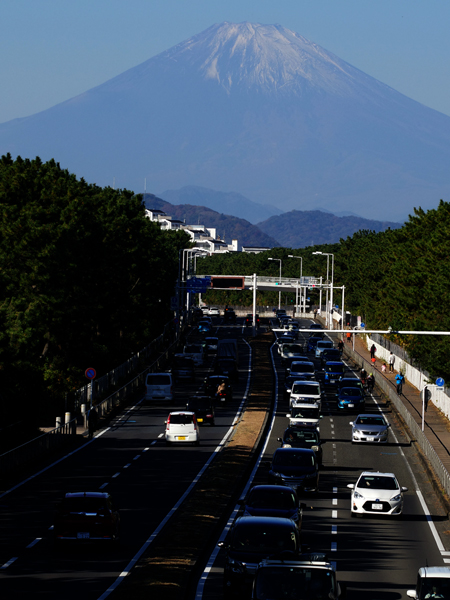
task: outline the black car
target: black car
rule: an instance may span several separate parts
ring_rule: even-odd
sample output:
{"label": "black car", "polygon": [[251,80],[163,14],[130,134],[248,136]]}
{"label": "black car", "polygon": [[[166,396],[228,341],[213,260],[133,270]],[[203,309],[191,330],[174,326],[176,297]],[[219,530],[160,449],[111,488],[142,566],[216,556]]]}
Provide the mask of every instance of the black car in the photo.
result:
{"label": "black car", "polygon": [[[216,400],[216,402],[230,402],[233,397],[232,387],[228,376],[220,375],[212,375],[205,378],[203,386],[203,390],[205,394]],[[220,392],[218,392],[219,385],[222,388]]]}
{"label": "black car", "polygon": [[[253,314],[247,314],[245,320],[245,326],[252,326],[253,324]],[[259,327],[260,323],[260,319],[258,314],[255,314],[255,326],[258,327]]]}
{"label": "black car", "polygon": [[362,382],[359,378],[353,377],[342,377],[338,383],[338,387],[336,392],[336,396],[338,396],[341,389],[345,387],[348,388],[356,388],[361,390],[364,396],[365,392],[364,387]]}
{"label": "black car", "polygon": [[224,322],[227,322],[236,323],[236,314],[234,310],[229,308],[225,308],[224,315]]}
{"label": "black car", "polygon": [[195,365],[194,360],[190,357],[185,356],[181,354],[179,355],[175,355],[173,359],[172,368],[171,372],[175,382],[181,379],[187,379],[191,381],[195,381]]}
{"label": "black car", "polygon": [[325,349],[322,351],[320,359],[321,359],[321,363],[322,367],[329,361],[340,361],[341,359],[341,353],[339,349],[337,348],[328,348],[330,349]]}
{"label": "black car", "polygon": [[275,451],[273,456],[269,474],[269,484],[286,485],[292,487],[299,493],[310,492],[318,492],[319,484],[319,463],[316,457],[314,450],[302,448],[280,448]]}
{"label": "black car", "polygon": [[110,494],[103,492],[77,492],[73,493],[66,493],[58,507],[54,524],[54,539],[56,544],[73,541],[79,543],[87,542],[114,543],[119,541],[120,523],[119,512],[113,503]]}
{"label": "black car", "polygon": [[306,448],[311,449],[315,452],[319,465],[322,466],[322,457],[323,453],[322,448],[322,444],[319,433],[316,428],[293,426],[286,429],[282,437],[278,438],[278,440],[283,448]]}
{"label": "black car", "polygon": [[299,380],[303,379],[312,380],[315,378],[315,366],[313,362],[299,361],[293,361],[290,366],[286,370],[286,376],[299,376],[298,378]]}
{"label": "black car", "polygon": [[276,517],[291,518],[296,524],[298,529],[301,529],[302,517],[302,512],[305,505],[300,504],[296,493],[292,488],[288,487],[273,485],[256,485],[250,489],[245,500],[239,502],[243,507],[244,516],[257,516]]}
{"label": "black car", "polygon": [[244,594],[248,595],[258,564],[264,559],[282,552],[287,552],[296,557],[300,551],[300,541],[299,532],[296,525],[292,519],[277,517],[242,516],[237,519],[232,527],[226,542],[219,542],[219,546],[227,551],[224,569],[223,590],[225,599]]}
{"label": "black car", "polygon": [[238,366],[236,362],[233,358],[218,358],[215,363],[214,374],[219,375],[225,375],[234,381],[238,381],[239,375]]}
{"label": "black car", "polygon": [[198,423],[208,423],[212,426],[216,425],[215,424],[215,415],[214,400],[210,396],[205,395],[201,396],[193,396],[189,398],[186,404],[186,410],[190,412],[194,412],[196,416]]}

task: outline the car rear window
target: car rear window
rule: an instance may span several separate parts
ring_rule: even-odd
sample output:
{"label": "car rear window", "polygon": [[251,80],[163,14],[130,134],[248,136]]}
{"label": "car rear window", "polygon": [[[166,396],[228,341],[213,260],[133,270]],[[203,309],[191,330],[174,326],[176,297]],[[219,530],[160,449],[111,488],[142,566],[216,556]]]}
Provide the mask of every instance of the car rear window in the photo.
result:
{"label": "car rear window", "polygon": [[170,375],[166,374],[148,374],[147,377],[147,385],[169,385],[171,384],[171,380]]}
{"label": "car rear window", "polygon": [[170,417],[170,424],[189,424],[193,422],[193,415],[189,414],[171,414]]}
{"label": "car rear window", "polygon": [[274,553],[286,550],[294,552],[297,550],[297,540],[294,529],[294,524],[292,530],[284,527],[280,527],[276,524],[269,524],[265,527],[247,524],[236,526],[232,541],[232,549],[247,552],[254,552],[259,554]]}
{"label": "car rear window", "polygon": [[293,362],[291,366],[291,371],[293,371],[303,373],[308,373],[314,371],[314,365],[310,363],[297,362]]}
{"label": "car rear window", "polygon": [[288,509],[297,507],[296,499],[293,493],[287,489],[284,489],[280,486],[279,490],[265,489],[258,489],[250,492],[250,493],[247,503],[251,507],[260,509],[269,508],[273,508]]}
{"label": "car rear window", "polygon": [[73,497],[69,498],[64,498],[62,505],[63,512],[76,513],[97,514],[108,510],[108,505],[106,499],[102,498],[82,497]]}

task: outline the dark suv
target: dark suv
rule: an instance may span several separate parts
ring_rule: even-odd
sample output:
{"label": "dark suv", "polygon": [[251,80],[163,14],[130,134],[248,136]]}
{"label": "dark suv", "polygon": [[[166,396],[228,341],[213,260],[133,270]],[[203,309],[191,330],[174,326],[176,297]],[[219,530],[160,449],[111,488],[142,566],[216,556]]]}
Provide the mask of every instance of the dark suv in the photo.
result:
{"label": "dark suv", "polygon": [[234,310],[229,308],[226,308],[224,314],[224,322],[229,322],[236,323],[236,315]]}
{"label": "dark suv", "polygon": [[294,556],[298,555],[300,547],[299,530],[292,519],[277,517],[267,517],[243,516],[236,520],[231,530],[226,542],[219,542],[219,546],[227,551],[224,573],[223,588],[225,598],[237,596],[249,591],[255,573],[258,565],[262,560],[271,556],[285,551],[290,553]]}
{"label": "dark suv", "polygon": [[202,396],[194,396],[189,398],[186,404],[186,410],[190,411],[195,413],[198,423],[208,423],[212,426],[216,425],[215,424],[215,414],[214,403],[213,399],[209,396],[204,395]]}
{"label": "dark suv", "polygon": [[294,488],[298,494],[302,492],[318,492],[319,484],[319,464],[314,450],[302,448],[280,448],[275,451],[273,456],[269,474],[269,484],[287,485]]}
{"label": "dark suv", "polygon": [[[245,326],[252,326],[253,324],[253,314],[247,314],[245,320]],[[260,323],[260,319],[258,314],[255,314],[255,323],[256,327],[259,327]]]}
{"label": "dark suv", "polygon": [[[203,387],[204,393],[214,399],[218,402],[222,403],[231,401],[233,397],[232,387],[229,380],[228,376],[222,375],[211,375],[205,378]],[[217,391],[220,385],[222,388],[220,392]],[[222,387],[221,384],[225,384]]]}
{"label": "dark suv", "polygon": [[195,364],[193,359],[189,357],[180,354],[174,356],[173,360],[172,369],[172,374],[175,382],[181,379],[187,379],[191,381],[195,381]]}

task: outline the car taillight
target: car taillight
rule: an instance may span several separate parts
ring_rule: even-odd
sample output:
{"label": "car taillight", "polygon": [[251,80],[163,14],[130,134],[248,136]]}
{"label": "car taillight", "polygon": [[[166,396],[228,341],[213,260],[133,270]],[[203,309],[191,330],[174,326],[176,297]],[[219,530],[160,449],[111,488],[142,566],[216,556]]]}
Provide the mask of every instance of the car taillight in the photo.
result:
{"label": "car taillight", "polygon": [[167,425],[171,424],[170,423],[170,413],[167,420]]}

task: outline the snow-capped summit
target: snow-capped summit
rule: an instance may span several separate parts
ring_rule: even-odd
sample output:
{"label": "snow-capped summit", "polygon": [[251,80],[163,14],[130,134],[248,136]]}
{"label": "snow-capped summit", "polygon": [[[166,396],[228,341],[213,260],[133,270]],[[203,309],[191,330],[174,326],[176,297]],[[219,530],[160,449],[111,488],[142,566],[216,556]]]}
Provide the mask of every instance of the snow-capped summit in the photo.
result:
{"label": "snow-capped summit", "polygon": [[401,221],[417,206],[427,209],[450,196],[448,169],[450,162],[450,118],[411,100],[289,29],[276,25],[220,23],[83,94],[39,114],[0,125],[0,153],[57,160],[61,165],[92,183],[121,186],[142,192],[144,179],[153,193],[192,185],[227,192],[237,192],[258,203],[271,204],[283,210],[310,210],[320,206],[333,212],[353,212],[371,219]]}

